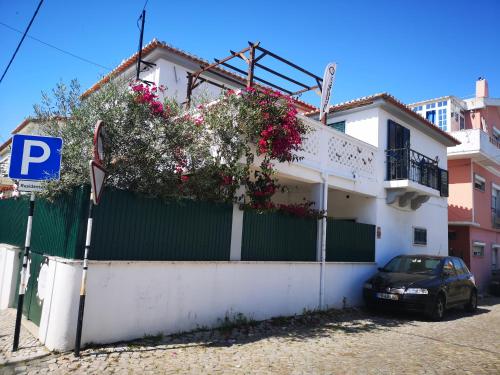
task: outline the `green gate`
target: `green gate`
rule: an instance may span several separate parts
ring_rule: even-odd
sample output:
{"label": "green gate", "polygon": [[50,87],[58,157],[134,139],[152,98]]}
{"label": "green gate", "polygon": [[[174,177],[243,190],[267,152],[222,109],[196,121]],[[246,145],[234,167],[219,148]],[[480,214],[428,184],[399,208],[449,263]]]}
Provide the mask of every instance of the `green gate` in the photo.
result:
{"label": "green gate", "polygon": [[[47,257],[37,253],[30,252],[30,274],[27,287],[25,294],[23,306],[23,315],[34,323],[39,326],[43,305],[43,301],[39,299],[37,295],[38,287],[38,280],[41,267],[47,261]],[[23,251],[19,252],[19,263],[20,265],[18,275],[16,292],[15,303],[14,307],[17,307],[20,280],[20,276],[22,265]]]}
{"label": "green gate", "polygon": [[317,219],[297,217],[277,212],[266,212],[262,213],[252,210],[245,210],[243,220],[243,227],[241,259],[245,261],[315,261],[316,255]]}
{"label": "green gate", "polygon": [[331,262],[375,262],[375,225],[358,223],[350,221],[332,219],[328,217],[327,222],[326,251],[326,261]]}

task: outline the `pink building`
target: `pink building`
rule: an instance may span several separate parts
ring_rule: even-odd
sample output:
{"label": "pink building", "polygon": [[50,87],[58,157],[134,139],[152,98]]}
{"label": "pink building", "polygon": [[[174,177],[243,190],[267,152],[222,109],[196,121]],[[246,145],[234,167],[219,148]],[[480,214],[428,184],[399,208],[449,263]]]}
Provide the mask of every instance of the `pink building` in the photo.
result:
{"label": "pink building", "polygon": [[463,258],[475,276],[479,289],[484,291],[489,283],[492,270],[499,269],[500,223],[500,98],[490,98],[487,81],[480,77],[476,83],[476,97],[462,100],[452,95],[411,104],[412,109],[428,119],[441,129],[448,132],[462,143],[457,146],[448,148],[449,191],[448,207],[449,211],[449,253]]}

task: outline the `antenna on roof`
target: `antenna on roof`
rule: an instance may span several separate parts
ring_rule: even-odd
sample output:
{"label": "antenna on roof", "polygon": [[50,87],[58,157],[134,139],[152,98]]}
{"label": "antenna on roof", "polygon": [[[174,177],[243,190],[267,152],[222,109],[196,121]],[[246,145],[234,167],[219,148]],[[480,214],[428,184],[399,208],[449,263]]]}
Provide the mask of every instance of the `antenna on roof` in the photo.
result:
{"label": "antenna on roof", "polygon": [[136,79],[137,81],[141,81],[149,85],[149,84],[153,84],[153,82],[141,79],[140,77],[141,69],[141,64],[144,64],[146,66],[146,70],[151,67],[156,66],[156,64],[143,60],[142,59],[143,37],[145,21],[146,12],[144,8],[141,14],[138,19],[137,22],[141,21],[140,34],[138,50],[138,55],[136,71]]}

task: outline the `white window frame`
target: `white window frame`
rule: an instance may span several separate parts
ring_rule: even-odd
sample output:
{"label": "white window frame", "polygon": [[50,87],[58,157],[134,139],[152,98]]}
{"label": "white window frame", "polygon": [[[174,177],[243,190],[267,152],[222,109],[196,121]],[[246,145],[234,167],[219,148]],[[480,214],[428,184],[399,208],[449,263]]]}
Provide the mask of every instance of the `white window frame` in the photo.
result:
{"label": "white window frame", "polygon": [[492,257],[491,262],[491,266],[492,270],[496,270],[499,269],[498,266],[498,256],[500,245],[500,244],[493,244],[492,247],[492,251],[491,253]]}
{"label": "white window frame", "polygon": [[[484,192],[485,192],[486,184],[486,179],[483,177],[475,173],[474,174],[474,189]],[[477,188],[476,185],[476,180],[482,183],[483,185],[483,189]]]}
{"label": "white window frame", "polygon": [[[473,241],[472,248],[472,256],[475,257],[484,257],[486,244],[483,242],[477,241]],[[476,254],[476,252],[474,248],[481,248],[481,249],[480,253]]]}

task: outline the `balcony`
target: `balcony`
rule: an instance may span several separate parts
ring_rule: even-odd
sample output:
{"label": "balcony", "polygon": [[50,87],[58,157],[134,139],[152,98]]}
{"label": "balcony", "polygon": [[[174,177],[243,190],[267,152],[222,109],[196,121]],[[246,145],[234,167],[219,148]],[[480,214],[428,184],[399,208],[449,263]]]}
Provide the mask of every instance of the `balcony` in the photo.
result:
{"label": "balcony", "polygon": [[378,148],[351,136],[324,125],[315,120],[300,115],[301,119],[312,129],[303,143],[303,149],[299,155],[303,158],[294,165],[302,170],[304,176],[313,171],[328,174],[330,186],[374,196],[376,191],[376,165]]}
{"label": "balcony", "polygon": [[491,137],[485,132],[480,129],[468,129],[449,133],[462,144],[448,148],[448,159],[451,160],[465,157],[469,157],[474,160],[481,161],[483,165],[492,166],[496,166],[500,158],[500,149],[498,141]]}
{"label": "balcony", "polygon": [[410,148],[403,148],[399,149],[392,149],[386,150],[387,172],[387,176],[384,185],[387,191],[386,203],[391,204],[397,203],[400,207],[405,207],[409,206],[412,210],[416,210],[432,196],[440,197],[448,197],[448,174],[447,170],[439,168],[436,160],[430,158]]}

